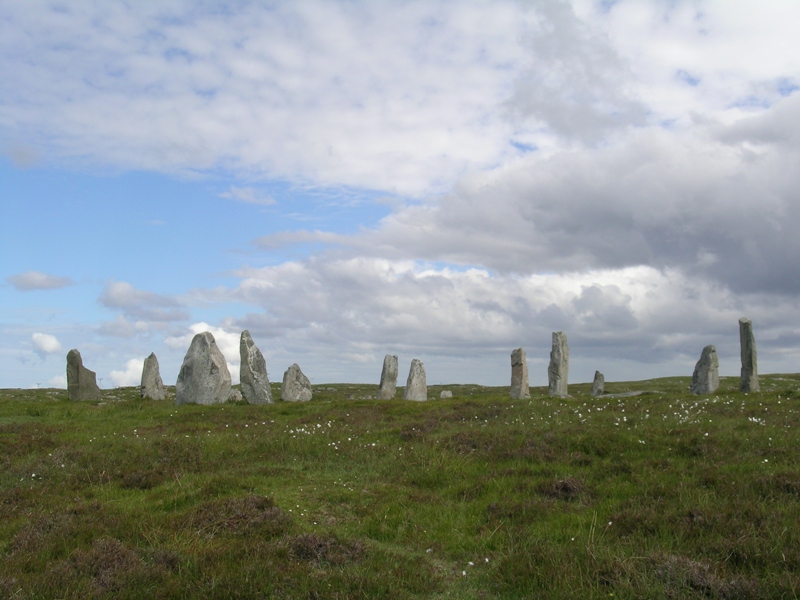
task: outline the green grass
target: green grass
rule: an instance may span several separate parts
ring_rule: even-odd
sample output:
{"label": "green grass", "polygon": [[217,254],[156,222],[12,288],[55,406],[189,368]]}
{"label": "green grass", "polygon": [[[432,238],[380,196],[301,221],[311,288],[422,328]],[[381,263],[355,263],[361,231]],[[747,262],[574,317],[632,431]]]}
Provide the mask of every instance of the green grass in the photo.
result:
{"label": "green grass", "polygon": [[[507,388],[449,385],[455,398],[424,403],[368,400],[378,386],[326,385],[316,388],[313,402],[302,404],[196,406],[138,400],[134,387],[105,391],[101,403],[70,403],[60,390],[0,390],[0,597],[5,598],[582,598],[796,598],[800,581],[800,375],[762,376],[762,393],[740,394],[734,378],[724,378],[718,394],[690,396],[688,377],[606,385],[608,394],[642,390],[639,396],[590,398],[588,385],[571,385],[569,399],[551,399],[538,387],[530,400],[509,401]],[[428,394],[438,398],[440,387],[431,387]]]}

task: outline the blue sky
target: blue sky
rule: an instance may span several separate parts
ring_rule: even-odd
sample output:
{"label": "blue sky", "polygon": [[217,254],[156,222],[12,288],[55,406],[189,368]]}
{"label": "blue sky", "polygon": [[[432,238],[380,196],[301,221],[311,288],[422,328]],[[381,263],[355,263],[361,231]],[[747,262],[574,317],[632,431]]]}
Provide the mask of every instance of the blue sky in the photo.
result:
{"label": "blue sky", "polygon": [[800,360],[800,242],[794,233],[800,225],[800,65],[800,5],[793,2],[561,2],[334,2],[260,3],[244,1],[212,3],[6,2],[0,8],[0,315],[0,387],[65,386],[65,353],[76,347],[106,387],[138,384],[144,357],[156,351],[165,381],[172,384],[193,334],[212,331],[238,380],[238,338],[246,327],[264,353],[273,381],[296,361],[313,382],[377,382],[385,353],[399,354],[401,372],[414,357],[424,360],[430,383],[508,384],[511,349],[526,348],[533,384],[545,384],[551,331],[565,330],[571,343],[572,381],[589,381],[597,368],[611,381],[690,373],[705,344],[717,345],[723,374],[738,374],[738,317],[747,315],[754,323],[762,372],[797,371]]}

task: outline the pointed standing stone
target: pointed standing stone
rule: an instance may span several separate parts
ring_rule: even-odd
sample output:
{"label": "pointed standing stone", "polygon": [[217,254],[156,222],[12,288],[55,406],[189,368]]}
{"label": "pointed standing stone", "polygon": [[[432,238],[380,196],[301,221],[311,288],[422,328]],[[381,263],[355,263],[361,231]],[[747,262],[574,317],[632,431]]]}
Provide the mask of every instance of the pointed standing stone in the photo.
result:
{"label": "pointed standing stone", "polygon": [[384,359],[377,399],[385,400],[394,399],[396,392],[396,385],[398,373],[398,359],[397,355],[389,355],[387,354]]}
{"label": "pointed standing stone", "polygon": [[700,358],[696,364],[693,374],[690,391],[694,394],[709,394],[715,392],[719,386],[718,358],[715,346],[709,345],[703,349]]}
{"label": "pointed standing stone", "polygon": [[550,355],[550,361],[548,369],[549,392],[550,396],[566,397],[568,394],[568,377],[569,349],[567,341],[567,336],[562,332],[553,332],[552,337],[552,349]]}
{"label": "pointed standing stone", "polygon": [[206,405],[228,402],[231,391],[231,377],[224,356],[218,348],[211,332],[205,332],[195,335],[186,354],[177,379],[175,405],[190,403]]}
{"label": "pointed standing stone", "polygon": [[423,363],[417,359],[413,359],[411,363],[410,369],[403,397],[406,400],[423,401],[427,401],[427,390],[425,369]]}
{"label": "pointed standing stone", "polygon": [[601,397],[604,393],[604,375],[598,371],[596,371],[594,377],[591,390],[591,396],[596,397]]}
{"label": "pointed standing stone", "polygon": [[101,398],[101,392],[96,382],[96,373],[84,367],[80,353],[77,349],[73,349],[68,352],[66,370],[68,394],[71,401],[98,400]]}
{"label": "pointed standing stone", "polygon": [[155,353],[151,353],[144,361],[140,388],[140,398],[149,398],[155,400],[164,400],[166,396],[162,380],[160,373],[159,364]]}
{"label": "pointed standing stone", "polygon": [[755,341],[752,327],[752,323],[749,319],[742,317],[739,321],[741,358],[741,375],[740,390],[744,392],[758,392],[760,389],[757,367],[757,357]]}
{"label": "pointed standing stone", "polygon": [[299,402],[311,401],[312,397],[312,391],[310,381],[302,372],[299,366],[295,363],[288,368],[283,377],[281,392],[281,397],[282,401]]}
{"label": "pointed standing stone", "polygon": [[513,399],[530,398],[529,388],[528,367],[527,368],[526,354],[523,348],[517,348],[511,352],[511,378],[510,397]]}
{"label": "pointed standing stone", "polygon": [[262,353],[253,341],[248,329],[241,332],[240,343],[240,373],[241,393],[244,399],[250,404],[259,405],[272,404],[273,400],[265,360]]}

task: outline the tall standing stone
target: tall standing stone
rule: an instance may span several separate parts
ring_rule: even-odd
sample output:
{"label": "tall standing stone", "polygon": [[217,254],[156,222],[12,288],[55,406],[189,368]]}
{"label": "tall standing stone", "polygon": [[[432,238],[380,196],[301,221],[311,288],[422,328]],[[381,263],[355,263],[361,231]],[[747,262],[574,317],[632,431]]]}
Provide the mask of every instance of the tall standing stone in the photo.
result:
{"label": "tall standing stone", "polygon": [[528,367],[527,368],[526,354],[523,348],[517,348],[511,352],[511,376],[510,397],[513,399],[530,398],[529,388]]}
{"label": "tall standing stone", "polygon": [[231,392],[231,377],[224,357],[217,346],[213,336],[209,331],[195,335],[186,354],[177,379],[176,388],[176,405],[191,403],[207,405],[227,402]]}
{"label": "tall standing stone", "polygon": [[553,332],[552,337],[552,347],[548,369],[549,392],[550,396],[566,397],[568,394],[568,379],[569,349],[567,341],[567,336],[562,332]]}
{"label": "tall standing stone", "polygon": [[264,405],[273,403],[272,395],[265,360],[261,352],[254,342],[248,330],[244,330],[241,334],[240,341],[240,374],[241,392],[244,399],[250,404]]}
{"label": "tall standing stone", "polygon": [[159,364],[155,353],[151,353],[145,360],[143,366],[140,389],[140,398],[149,398],[155,400],[164,400],[166,395],[160,373]]}
{"label": "tall standing stone", "polygon": [[281,394],[282,401],[299,402],[304,402],[312,399],[312,391],[310,381],[302,372],[299,366],[295,363],[290,366],[284,374],[282,383]]}
{"label": "tall standing stone", "polygon": [[739,319],[740,342],[741,356],[741,373],[740,390],[744,392],[756,392],[760,390],[757,368],[757,357],[755,341],[752,326],[752,322],[748,319],[743,317]]}
{"label": "tall standing stone", "polygon": [[604,375],[600,372],[596,370],[594,377],[591,390],[591,396],[596,397],[601,397],[604,393]]}
{"label": "tall standing stone", "polygon": [[387,354],[384,359],[381,375],[379,389],[377,399],[384,400],[394,399],[396,394],[396,385],[398,374],[398,359],[397,355],[389,355]]}
{"label": "tall standing stone", "polygon": [[427,389],[425,369],[423,363],[417,359],[413,359],[411,363],[410,369],[403,397],[406,400],[423,401],[427,401]]}
{"label": "tall standing stone", "polygon": [[696,364],[692,378],[692,382],[690,390],[692,394],[710,394],[717,390],[719,386],[719,376],[718,371],[719,363],[716,348],[712,345],[708,345],[703,350],[700,358]]}
{"label": "tall standing stone", "polygon": [[96,381],[96,373],[84,367],[80,353],[77,349],[73,349],[68,352],[66,359],[67,360],[66,369],[68,396],[71,401],[98,400],[101,398],[101,393]]}

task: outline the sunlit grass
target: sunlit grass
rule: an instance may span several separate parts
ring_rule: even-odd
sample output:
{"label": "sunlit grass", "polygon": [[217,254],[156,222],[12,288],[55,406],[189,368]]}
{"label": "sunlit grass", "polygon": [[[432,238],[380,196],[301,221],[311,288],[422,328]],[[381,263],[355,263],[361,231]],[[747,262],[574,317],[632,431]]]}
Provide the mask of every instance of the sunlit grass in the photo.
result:
{"label": "sunlit grass", "polygon": [[730,377],[713,396],[689,395],[689,377],[607,384],[607,396],[592,399],[588,385],[570,386],[571,398],[551,399],[543,388],[533,389],[531,400],[509,400],[508,389],[453,384],[454,399],[416,402],[370,400],[378,386],[322,385],[309,404],[195,406],[139,400],[133,387],[106,391],[101,403],[69,403],[59,390],[0,390],[0,597],[31,598],[535,598],[728,598],[795,597],[800,581],[800,467],[798,459],[800,375],[762,376],[763,393],[744,395]]}

